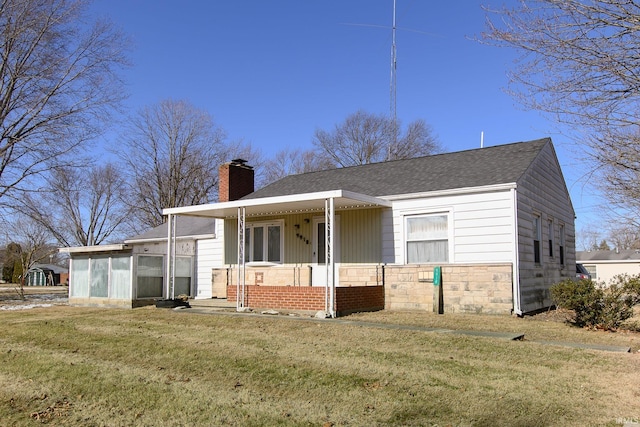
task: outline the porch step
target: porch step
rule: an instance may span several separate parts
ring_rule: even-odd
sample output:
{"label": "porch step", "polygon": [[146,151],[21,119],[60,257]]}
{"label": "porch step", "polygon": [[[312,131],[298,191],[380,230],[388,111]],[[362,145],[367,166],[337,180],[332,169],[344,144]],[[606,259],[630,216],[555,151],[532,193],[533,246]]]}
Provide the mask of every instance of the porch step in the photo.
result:
{"label": "porch step", "polygon": [[208,298],[206,299],[189,299],[189,303],[191,307],[198,308],[227,309],[230,308],[236,308],[236,300],[230,301],[225,298]]}

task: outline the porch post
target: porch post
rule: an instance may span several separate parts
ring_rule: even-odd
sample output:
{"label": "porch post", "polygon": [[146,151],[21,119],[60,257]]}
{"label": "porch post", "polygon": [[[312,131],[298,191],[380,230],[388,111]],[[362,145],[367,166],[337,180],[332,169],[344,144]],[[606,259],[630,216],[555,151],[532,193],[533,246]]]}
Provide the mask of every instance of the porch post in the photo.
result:
{"label": "porch post", "polygon": [[245,306],[245,239],[245,219],[246,211],[245,207],[238,207],[238,240],[237,263],[238,267],[237,269],[236,302],[236,309],[238,311]]}
{"label": "porch post", "polygon": [[163,293],[163,297],[167,299],[173,298],[172,294],[173,280],[173,269],[175,257],[173,250],[175,241],[174,218],[173,214],[168,214],[167,221],[168,230],[167,249],[166,276],[165,289]]}
{"label": "porch post", "polygon": [[171,245],[172,249],[171,254],[172,252],[171,261],[171,299],[175,299],[175,281],[176,267],[175,269],[176,261],[176,245],[177,223],[177,217],[175,214],[172,218],[173,222],[172,223],[172,241]]}
{"label": "porch post", "polygon": [[325,252],[326,256],[326,272],[325,305],[325,309],[332,317],[336,317],[335,308],[335,283],[334,244],[334,221],[335,217],[334,198],[325,199],[325,240],[326,248]]}

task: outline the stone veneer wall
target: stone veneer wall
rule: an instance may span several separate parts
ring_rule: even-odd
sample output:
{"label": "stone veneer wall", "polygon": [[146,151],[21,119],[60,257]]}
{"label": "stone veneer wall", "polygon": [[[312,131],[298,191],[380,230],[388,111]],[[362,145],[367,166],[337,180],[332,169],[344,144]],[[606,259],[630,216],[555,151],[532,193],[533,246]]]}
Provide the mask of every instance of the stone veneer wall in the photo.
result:
{"label": "stone veneer wall", "polygon": [[[338,272],[340,285],[336,287],[336,310],[339,314],[383,309],[433,311],[434,286],[431,281],[434,265],[410,265],[342,264]],[[442,265],[442,288],[445,312],[452,313],[461,312],[472,313],[511,314],[513,303],[512,287],[513,269],[511,264],[470,265]],[[246,267],[246,306],[264,308],[310,310],[324,310],[324,287],[310,287],[311,269],[307,266],[280,266],[276,267]],[[231,268],[224,274],[213,274],[214,279],[225,280],[228,300],[236,300],[236,278],[235,269]]]}
{"label": "stone veneer wall", "polygon": [[[311,286],[311,268],[308,266],[275,266],[271,267],[245,267],[245,285],[270,286]],[[234,267],[212,268],[212,286],[214,290],[219,286],[235,286],[237,282],[237,269]]]}
{"label": "stone veneer wall", "polygon": [[[500,314],[511,314],[513,306],[513,293],[512,289],[513,269],[511,264],[492,264],[488,265],[442,265],[442,288],[444,304],[444,312],[454,313],[458,312]],[[385,309],[392,310],[410,310],[433,311],[434,286],[431,281],[434,265],[405,265],[391,266],[387,265],[384,270],[385,300]]]}
{"label": "stone veneer wall", "polygon": [[90,298],[80,297],[69,297],[69,305],[74,306],[96,307],[105,308],[122,308],[129,309],[151,305],[155,304],[155,299],[151,298],[134,300],[126,299],[121,299],[99,298],[94,297]]}

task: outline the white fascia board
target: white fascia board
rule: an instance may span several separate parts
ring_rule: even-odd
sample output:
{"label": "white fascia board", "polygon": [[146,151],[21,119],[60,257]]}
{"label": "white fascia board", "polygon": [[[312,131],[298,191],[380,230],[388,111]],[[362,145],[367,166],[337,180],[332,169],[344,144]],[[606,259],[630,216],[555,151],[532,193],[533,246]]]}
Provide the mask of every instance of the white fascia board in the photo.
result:
{"label": "white fascia board", "polygon": [[109,245],[82,246],[74,247],[66,247],[60,248],[57,250],[61,253],[87,253],[108,252],[128,250],[131,249],[127,244],[113,244]]}
{"label": "white fascia board", "polygon": [[[125,244],[153,243],[156,242],[166,242],[168,237],[157,237],[159,238],[137,239],[129,239],[125,240]],[[204,234],[202,235],[175,236],[175,240],[195,240],[212,239],[217,236],[214,234]]]}
{"label": "white fascia board", "polygon": [[616,260],[585,260],[577,259],[576,257],[576,263],[587,264],[636,264],[640,263],[640,259],[636,259]]}
{"label": "white fascia board", "polygon": [[505,184],[500,184],[484,186],[474,187],[456,188],[452,189],[418,193],[404,194],[385,196],[380,197],[390,201],[397,200],[411,199],[444,196],[466,194],[472,194],[493,192],[500,191],[506,191],[517,188],[517,183],[507,183]]}
{"label": "white fascia board", "polygon": [[361,204],[385,207],[391,207],[392,203],[387,200],[344,190],[333,190],[323,192],[307,193],[251,199],[246,199],[228,202],[171,208],[167,208],[162,211],[163,215],[187,215],[213,217],[222,218],[237,215],[237,208],[268,208],[271,210],[275,208],[281,208],[286,209],[286,204],[294,204],[298,205],[305,202],[310,202],[328,199],[343,199]]}
{"label": "white fascia board", "polygon": [[375,205],[383,207],[392,207],[392,203],[387,199],[375,197],[353,192],[350,191],[340,190],[342,194],[341,198],[347,198],[352,200],[361,202],[366,204]]}

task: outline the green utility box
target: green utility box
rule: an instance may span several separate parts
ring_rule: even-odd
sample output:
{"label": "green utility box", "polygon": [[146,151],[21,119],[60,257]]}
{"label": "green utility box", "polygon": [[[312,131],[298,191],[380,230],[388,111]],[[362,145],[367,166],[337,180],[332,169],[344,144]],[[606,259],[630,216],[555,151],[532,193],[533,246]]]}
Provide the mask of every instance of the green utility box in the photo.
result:
{"label": "green utility box", "polygon": [[437,314],[444,314],[444,307],[442,279],[442,271],[440,266],[435,266],[433,272],[433,281],[434,289],[433,296],[433,312]]}

